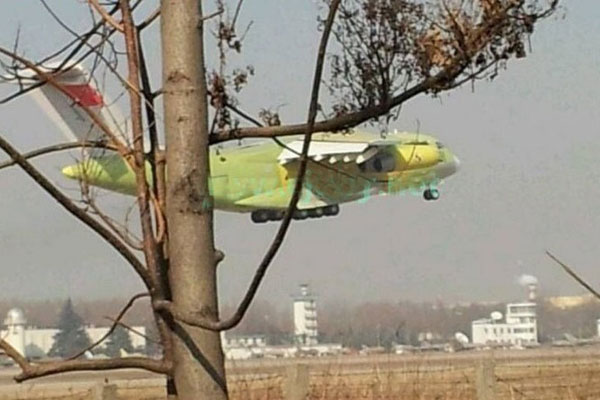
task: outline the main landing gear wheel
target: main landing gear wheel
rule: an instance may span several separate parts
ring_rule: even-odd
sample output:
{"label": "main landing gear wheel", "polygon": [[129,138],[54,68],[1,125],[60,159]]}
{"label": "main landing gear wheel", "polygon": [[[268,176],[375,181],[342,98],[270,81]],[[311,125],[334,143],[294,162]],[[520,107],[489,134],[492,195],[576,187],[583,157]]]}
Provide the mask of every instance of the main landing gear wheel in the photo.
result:
{"label": "main landing gear wheel", "polygon": [[269,211],[267,210],[256,210],[258,211],[253,211],[251,214],[251,220],[255,223],[265,223],[270,220],[269,215]]}
{"label": "main landing gear wheel", "polygon": [[317,208],[316,208],[308,210],[308,214],[310,218],[319,218],[323,216],[324,215],[324,211],[323,208],[319,208],[321,207]]}
{"label": "main landing gear wheel", "polygon": [[339,214],[339,205],[335,204],[336,205],[331,205],[324,207],[323,208],[323,212],[325,216],[334,216]]}
{"label": "main landing gear wheel", "polygon": [[436,189],[426,189],[423,193],[423,195],[424,199],[428,201],[432,200],[436,200],[438,199],[440,195],[438,190]]}
{"label": "main landing gear wheel", "polygon": [[296,210],[293,215],[293,218],[297,220],[302,220],[307,219],[310,215],[308,210],[302,209],[304,210]]}

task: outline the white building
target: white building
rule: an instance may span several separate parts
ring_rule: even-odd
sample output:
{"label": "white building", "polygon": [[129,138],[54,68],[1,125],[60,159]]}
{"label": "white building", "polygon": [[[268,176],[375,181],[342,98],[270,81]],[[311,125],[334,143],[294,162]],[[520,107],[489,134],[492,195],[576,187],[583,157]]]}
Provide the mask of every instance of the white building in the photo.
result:
{"label": "white building", "polygon": [[[21,354],[31,359],[38,358],[45,358],[54,343],[54,338],[59,330],[54,328],[42,329],[31,327],[27,327],[24,313],[19,309],[13,308],[8,313],[4,321],[5,330],[0,330],[0,337],[6,341],[16,349]],[[131,327],[142,335],[140,335],[129,332],[132,345],[134,349],[142,349],[146,347],[145,331],[145,327]],[[86,326],[85,330],[92,343],[98,340],[109,331],[110,327],[102,327]]]}
{"label": "white building", "polygon": [[300,285],[300,295],[295,297],[293,305],[294,309],[294,333],[297,344],[311,346],[318,344],[316,300],[314,296],[309,291],[307,283]]}
{"label": "white building", "polygon": [[472,343],[477,344],[504,345],[521,346],[534,345],[538,344],[538,335],[536,313],[536,304],[532,302],[525,302],[523,303],[509,303],[506,307],[506,315],[503,321],[502,313],[496,312],[492,313],[491,318],[472,321]]}
{"label": "white building", "polygon": [[234,335],[226,334],[222,330],[221,334],[222,348],[226,359],[231,360],[243,360],[253,358],[260,358],[264,357],[265,350],[267,346],[266,336],[261,334],[251,335]]}

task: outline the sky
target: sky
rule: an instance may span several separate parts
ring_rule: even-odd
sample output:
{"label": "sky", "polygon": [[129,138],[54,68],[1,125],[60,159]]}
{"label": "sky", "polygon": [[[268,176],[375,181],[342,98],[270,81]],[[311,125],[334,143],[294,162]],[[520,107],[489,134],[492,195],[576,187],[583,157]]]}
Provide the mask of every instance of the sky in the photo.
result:
{"label": "sky", "polygon": [[[441,199],[430,203],[414,195],[374,198],[363,204],[344,204],[338,217],[294,223],[259,292],[260,299],[286,305],[300,283],[308,282],[321,299],[352,304],[367,301],[483,301],[521,299],[525,292],[516,282],[522,273],[537,275],[544,295],[580,294],[581,289],[543,254],[547,248],[566,261],[592,283],[600,286],[599,249],[600,207],[600,112],[600,25],[596,24],[600,11],[598,0],[563,1],[564,9],[538,27],[531,41],[532,51],[528,58],[512,61],[496,80],[459,89],[438,98],[420,97],[406,104],[391,128],[434,134],[461,159],[461,170],[440,187]],[[24,174],[15,168],[0,172],[0,299],[88,298],[125,297],[142,287],[119,255],[55,203]],[[284,122],[297,122],[305,120],[318,36],[315,1],[246,0],[242,13],[242,26],[253,21],[244,43],[243,56],[232,59],[232,64],[252,64],[257,72],[239,98],[243,107],[253,113],[264,107],[278,107]],[[227,255],[219,270],[219,284],[224,304],[238,302],[277,228],[275,224],[253,225],[248,215],[216,212],[216,243]],[[9,0],[0,16],[0,45],[10,47],[20,25],[20,49],[32,59],[48,52],[70,37],[35,0]],[[0,107],[0,134],[23,151],[65,140],[29,96]],[[68,193],[77,196],[77,186],[61,177],[59,170],[74,159],[71,153],[36,160],[36,166]],[[77,31],[83,31],[89,24],[88,10],[79,1],[49,1],[50,6]],[[145,36],[153,76],[158,81],[160,69],[160,46],[156,28]],[[123,214],[133,199],[112,194],[101,194],[109,211]],[[9,87],[0,86],[0,95],[8,93]]]}

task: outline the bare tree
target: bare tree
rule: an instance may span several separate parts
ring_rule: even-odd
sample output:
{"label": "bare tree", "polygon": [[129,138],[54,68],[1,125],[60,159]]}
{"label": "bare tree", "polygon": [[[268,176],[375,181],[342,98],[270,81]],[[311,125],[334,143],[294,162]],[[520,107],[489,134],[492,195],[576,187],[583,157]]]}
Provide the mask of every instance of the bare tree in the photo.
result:
{"label": "bare tree", "polygon": [[[87,2],[97,21],[83,35],[72,31],[74,40],[41,60],[29,60],[20,53],[18,46],[0,48],[4,79],[18,85],[18,90],[0,102],[5,103],[38,88],[51,87],[73,100],[75,107],[94,124],[98,137],[22,153],[0,136],[0,146],[12,160],[0,167],[18,165],[65,209],[105,240],[132,266],[148,291],[133,297],[114,320],[113,331],[135,300],[149,295],[163,350],[161,360],[140,357],[104,360],[71,359],[47,363],[31,363],[6,342],[0,340],[0,346],[22,369],[17,382],[67,371],[140,368],[168,375],[170,392],[182,399],[203,398],[226,399],[227,387],[219,332],[236,326],[244,317],[285,237],[300,196],[311,137],[317,131],[343,132],[365,122],[386,123],[396,116],[403,103],[421,94],[435,95],[468,82],[494,77],[509,59],[526,55],[526,43],[537,22],[556,11],[558,0],[322,0],[323,16],[320,22],[321,36],[305,123],[282,124],[280,117],[266,106],[259,116],[251,116],[241,109],[235,97],[253,73],[252,67],[230,70],[227,61],[229,52],[241,52],[243,36],[238,34],[236,25],[242,9],[242,0],[230,4],[217,0],[215,12],[207,12],[207,2],[192,0],[162,0],[159,8],[135,22],[132,12],[142,1]],[[224,256],[213,244],[213,202],[209,188],[209,145],[242,138],[272,138],[304,134],[298,177],[282,223],[233,315],[220,319],[215,270]],[[83,147],[82,157],[93,151],[111,151],[121,156],[135,176],[140,239],[101,210],[84,179],[81,185],[83,207],[68,197],[31,164],[30,158],[75,147]],[[93,80],[101,81],[102,70],[122,86],[129,100],[130,141],[61,83],[60,77],[82,61],[91,66]],[[162,85],[157,88],[149,79],[143,48],[142,32],[160,17],[162,44]],[[207,24],[215,24],[218,66],[211,70],[205,63]],[[162,95],[164,102],[162,117],[167,148],[161,150],[154,99]],[[334,102],[328,105],[319,102],[321,83],[325,82]],[[327,61],[331,75],[329,79],[322,78]],[[56,66],[48,67],[51,60],[60,60]],[[330,35],[335,39],[327,53]],[[325,117],[316,120],[319,109]]]}

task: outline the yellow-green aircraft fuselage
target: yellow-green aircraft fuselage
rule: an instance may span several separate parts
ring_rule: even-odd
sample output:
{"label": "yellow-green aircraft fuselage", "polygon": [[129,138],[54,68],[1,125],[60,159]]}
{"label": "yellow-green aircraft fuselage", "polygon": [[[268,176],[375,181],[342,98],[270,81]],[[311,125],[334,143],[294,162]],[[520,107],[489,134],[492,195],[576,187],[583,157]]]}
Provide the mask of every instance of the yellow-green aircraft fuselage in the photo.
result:
{"label": "yellow-green aircraft fuselage", "polygon": [[[335,215],[339,212],[339,204],[357,201],[364,201],[374,195],[391,194],[407,191],[423,193],[425,200],[436,200],[439,196],[437,185],[444,179],[457,171],[459,161],[449,150],[433,137],[414,133],[391,133],[385,136],[359,132],[348,134],[333,134],[321,133],[313,135],[303,190],[294,218],[301,219]],[[290,201],[296,180],[302,137],[286,139],[283,146],[271,141],[252,145],[210,150],[210,188],[216,209],[236,212],[250,212],[254,222],[264,222],[281,218]],[[62,174],[74,179],[85,179],[88,184],[128,195],[135,195],[135,176],[130,168],[118,154],[94,157],[83,163],[65,167]],[[148,178],[151,183],[151,168],[147,165]]]}

